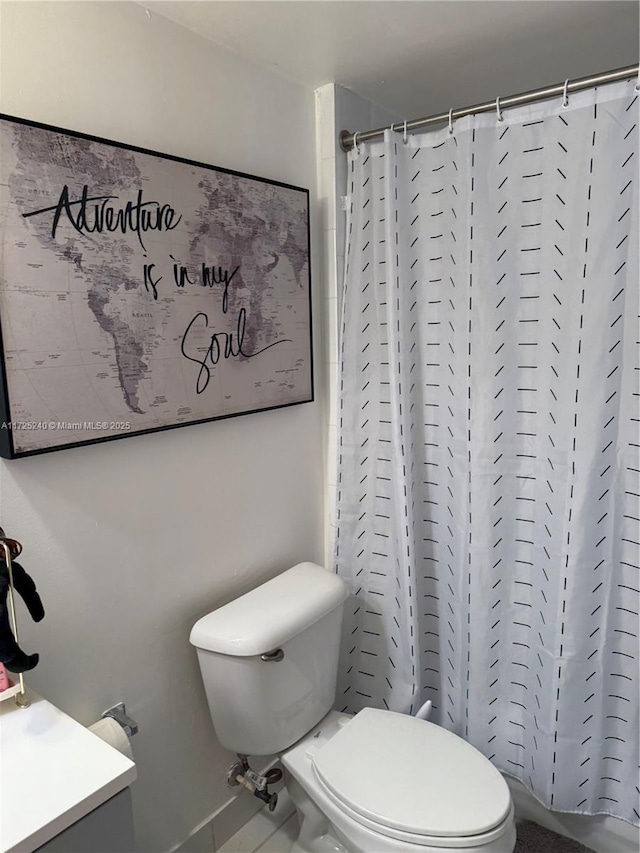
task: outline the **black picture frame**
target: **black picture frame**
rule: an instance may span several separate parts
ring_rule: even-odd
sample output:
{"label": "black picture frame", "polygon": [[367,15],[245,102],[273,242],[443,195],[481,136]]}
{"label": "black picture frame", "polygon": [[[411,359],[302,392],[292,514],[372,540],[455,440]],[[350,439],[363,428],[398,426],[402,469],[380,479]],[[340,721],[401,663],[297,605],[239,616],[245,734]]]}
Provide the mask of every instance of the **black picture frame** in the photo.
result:
{"label": "black picture frame", "polygon": [[[0,113],[0,457],[11,459],[297,405],[314,400],[310,249],[309,189],[18,117]],[[76,350],[45,349],[50,337],[57,343],[60,320],[74,324]],[[78,417],[78,412],[91,412],[92,394],[100,403],[94,417]],[[149,304],[135,330],[138,314],[129,305]],[[158,391],[166,386],[176,392],[174,403]],[[180,318],[194,315],[181,338]],[[217,396],[210,404],[200,396],[212,388]],[[181,207],[167,187],[183,202],[193,201],[194,209]],[[118,408],[118,382],[124,404]]]}

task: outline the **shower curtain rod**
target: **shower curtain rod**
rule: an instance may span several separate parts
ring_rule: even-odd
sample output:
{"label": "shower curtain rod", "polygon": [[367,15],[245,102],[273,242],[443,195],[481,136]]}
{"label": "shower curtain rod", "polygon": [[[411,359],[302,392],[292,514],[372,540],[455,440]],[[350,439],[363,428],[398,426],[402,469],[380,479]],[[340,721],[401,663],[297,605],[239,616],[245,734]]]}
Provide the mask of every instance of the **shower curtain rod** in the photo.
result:
{"label": "shower curtain rod", "polygon": [[535,101],[543,100],[594,87],[598,85],[610,83],[639,75],[639,65],[633,65],[622,68],[586,77],[544,88],[506,97],[491,101],[434,115],[405,122],[400,122],[377,129],[353,133],[347,130],[342,131],[339,138],[340,146],[345,152],[353,148],[355,136],[359,142],[369,141],[382,136],[386,130],[413,132],[429,125],[442,123],[468,115],[500,109],[517,106]]}

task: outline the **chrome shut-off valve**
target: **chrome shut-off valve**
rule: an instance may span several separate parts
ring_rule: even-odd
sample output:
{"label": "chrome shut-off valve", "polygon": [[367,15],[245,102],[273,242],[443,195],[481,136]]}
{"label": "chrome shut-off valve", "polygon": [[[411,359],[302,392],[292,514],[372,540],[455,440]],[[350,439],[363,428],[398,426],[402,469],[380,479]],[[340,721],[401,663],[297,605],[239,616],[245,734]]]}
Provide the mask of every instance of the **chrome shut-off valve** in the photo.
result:
{"label": "chrome shut-off valve", "polygon": [[257,773],[249,767],[247,756],[239,755],[239,760],[230,767],[227,774],[227,783],[230,787],[243,786],[268,805],[269,812],[273,812],[277,806],[278,798],[277,793],[268,791],[268,786],[281,780],[283,773],[279,768],[271,768],[263,775]]}

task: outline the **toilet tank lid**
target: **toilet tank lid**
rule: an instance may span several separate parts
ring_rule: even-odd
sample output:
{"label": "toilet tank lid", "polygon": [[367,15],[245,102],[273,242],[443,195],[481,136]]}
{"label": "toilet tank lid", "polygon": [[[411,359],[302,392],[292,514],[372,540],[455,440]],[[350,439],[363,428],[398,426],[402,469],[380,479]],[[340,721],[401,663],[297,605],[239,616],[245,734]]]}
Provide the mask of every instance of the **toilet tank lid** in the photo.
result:
{"label": "toilet tank lid", "polygon": [[348,597],[348,587],[342,579],[312,562],[302,562],[235,600],[202,617],[192,628],[189,642],[197,648],[232,656],[255,656],[274,650],[339,606]]}

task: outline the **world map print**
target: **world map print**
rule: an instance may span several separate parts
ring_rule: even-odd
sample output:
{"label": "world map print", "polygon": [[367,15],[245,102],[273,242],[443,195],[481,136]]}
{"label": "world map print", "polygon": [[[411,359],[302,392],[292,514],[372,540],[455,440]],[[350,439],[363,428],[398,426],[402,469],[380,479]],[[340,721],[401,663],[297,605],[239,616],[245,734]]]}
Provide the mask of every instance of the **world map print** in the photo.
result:
{"label": "world map print", "polygon": [[0,432],[0,456],[11,457],[312,400],[308,203],[306,190],[10,117],[0,117],[0,306],[4,375]]}

